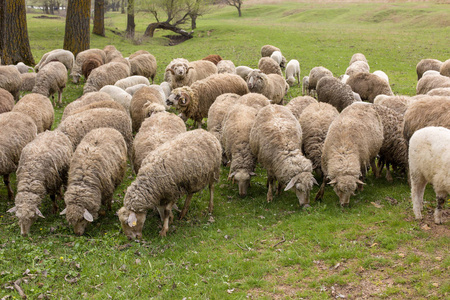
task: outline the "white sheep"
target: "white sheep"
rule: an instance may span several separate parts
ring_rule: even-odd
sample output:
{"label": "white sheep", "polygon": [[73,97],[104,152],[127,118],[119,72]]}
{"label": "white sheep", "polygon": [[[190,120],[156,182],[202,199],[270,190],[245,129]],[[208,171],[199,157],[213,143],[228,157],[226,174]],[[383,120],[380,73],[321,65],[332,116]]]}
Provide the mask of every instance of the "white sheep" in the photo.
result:
{"label": "white sheep", "polygon": [[[62,105],[62,94],[67,82],[67,71],[65,66],[61,62],[57,61],[47,62],[44,66],[42,66],[36,77],[34,86],[32,92],[41,94],[47,97],[52,97],[54,105],[56,106],[56,104]],[[58,93],[58,98],[56,102],[54,98],[54,93]]]}
{"label": "white sheep", "polygon": [[431,183],[436,194],[437,205],[434,214],[434,220],[436,224],[443,224],[442,210],[444,207],[447,197],[450,193],[450,131],[448,128],[432,126],[423,128],[415,132],[410,139],[409,150],[409,166],[411,185],[411,196],[413,205],[413,209],[416,219],[422,219],[423,197],[425,188],[428,183]]}
{"label": "white sheep", "polygon": [[219,73],[229,73],[236,74],[236,68],[234,63],[230,60],[222,60],[217,63],[218,74]]}
{"label": "white sheep", "polygon": [[162,106],[161,110],[165,110],[165,99],[161,95],[160,91],[153,87],[147,86],[139,89],[133,96],[130,103],[130,113],[132,121],[132,128],[134,132],[138,132],[141,125],[145,118],[149,117],[151,113],[145,106],[151,103],[158,104]]}
{"label": "white sheep", "polygon": [[309,96],[311,95],[311,91],[309,87],[309,76],[304,76],[302,79],[302,95],[305,96]]}
{"label": "white sheep", "polygon": [[440,71],[440,66],[441,68],[442,63],[440,60],[434,59],[423,59],[419,61],[416,66],[416,71],[418,78],[418,80],[420,80],[425,72],[429,70],[434,70],[438,72]]}
{"label": "white sheep", "polygon": [[43,56],[40,61],[35,67],[35,71],[38,72],[47,64],[51,62],[58,61],[62,63],[64,65],[66,69],[66,74],[68,70],[69,74],[70,73],[72,69],[75,62],[74,56],[72,52],[67,50],[61,49],[56,49],[54,50],[49,52],[43,55]]}
{"label": "white sheep", "polygon": [[244,79],[246,82],[249,73],[253,70],[253,69],[247,66],[237,66],[235,70],[237,75],[238,75]]}
{"label": "white sheep", "polygon": [[157,64],[156,59],[153,55],[148,53],[149,54],[141,54],[134,57],[130,57],[130,59],[129,59],[131,75],[140,75],[151,79],[152,83],[153,83],[155,75],[156,75],[157,68]]}
{"label": "white sheep", "polygon": [[432,89],[439,88],[445,88],[450,87],[450,77],[440,75],[430,76],[422,76],[422,78],[417,82],[416,89],[416,93],[419,94],[425,94],[432,90]]}
{"label": "white sheep", "polygon": [[247,82],[248,87],[249,91],[262,94],[272,101],[273,104],[283,104],[283,99],[289,89],[289,85],[288,85],[283,77],[277,74],[269,74],[267,75],[260,71],[261,70],[256,69],[251,72],[248,77]]}
{"label": "white sheep", "polygon": [[22,62],[18,62],[15,66],[21,74],[28,73],[30,71],[35,72],[34,68],[26,65]]}
{"label": "white sheep", "polygon": [[364,54],[360,53],[357,53],[353,54],[349,63],[349,65],[352,65],[354,62],[359,61],[363,61],[367,63],[367,60]]}
{"label": "white sheep", "polygon": [[288,63],[285,70],[285,74],[286,82],[291,86],[293,86],[295,83],[295,78],[297,78],[297,85],[300,85],[300,78],[299,80],[300,74],[300,65],[298,61],[299,60],[291,59]]}
{"label": "white sheep", "polygon": [[132,97],[132,95],[131,95],[122,89],[114,85],[107,85],[102,87],[99,91],[99,92],[103,92],[109,94],[112,99],[120,104],[125,108],[128,113],[130,113],[130,105]]}
{"label": "white sheep", "polygon": [[125,93],[126,91],[129,95],[133,96],[139,89],[143,87],[148,86],[147,84],[138,84],[133,86],[132,86],[125,89]]}
{"label": "white sheep", "polygon": [[191,86],[195,82],[203,79],[211,75],[218,73],[217,66],[213,63],[209,61],[205,60],[199,60],[187,63],[178,61],[173,64],[171,68],[166,69],[170,74],[170,79],[165,81],[170,81],[172,89],[185,86]]}
{"label": "white sheep", "polygon": [[310,96],[299,96],[290,100],[288,104],[286,106],[293,114],[295,116],[298,121],[304,109],[308,106],[313,103],[318,103],[318,101],[312,97]]}
{"label": "white sheep", "polygon": [[372,73],[375,75],[376,75],[385,80],[389,83],[389,79],[388,75],[384,72],[380,70],[377,70]]}
{"label": "white sheep", "polygon": [[64,121],[67,117],[74,114],[73,112],[79,109],[84,106],[89,104],[106,100],[112,100],[112,99],[109,95],[109,94],[102,92],[90,92],[88,93],[82,95],[82,96],[68,104],[64,109],[60,122]]}
{"label": "white sheep", "polygon": [[326,68],[322,66],[318,66],[311,69],[309,74],[308,83],[308,88],[309,92],[308,95],[314,96],[316,93],[316,87],[318,82],[321,78],[325,76],[329,76],[333,77],[333,73],[329,70]]}
{"label": "white sheep", "polygon": [[150,85],[150,81],[146,77],[139,75],[134,75],[121,79],[120,79],[114,83],[114,85],[123,89],[124,90],[125,90],[129,87],[139,84],[144,84],[148,86]]}
{"label": "white sheep", "polygon": [[356,61],[350,65],[346,70],[345,74],[351,76],[357,73],[368,73],[370,72],[370,68],[367,62],[363,61]]}

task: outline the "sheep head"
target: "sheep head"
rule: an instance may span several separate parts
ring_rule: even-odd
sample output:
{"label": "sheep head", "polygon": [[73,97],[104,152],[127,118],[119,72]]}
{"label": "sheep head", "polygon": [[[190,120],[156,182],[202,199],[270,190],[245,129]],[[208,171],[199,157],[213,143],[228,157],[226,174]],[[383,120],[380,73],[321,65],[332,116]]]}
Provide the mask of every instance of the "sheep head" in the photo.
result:
{"label": "sheep head", "polygon": [[251,176],[255,176],[257,175],[253,172],[245,169],[237,169],[239,170],[233,172],[228,176],[228,180],[236,181],[238,185],[239,189],[239,195],[244,197],[247,193],[248,188],[250,185]]}
{"label": "sheep head", "polygon": [[143,108],[145,117],[147,118],[151,116],[152,114],[165,111],[165,109],[164,105],[158,103],[148,102],[143,106]]}
{"label": "sheep head", "polygon": [[75,234],[79,235],[79,236],[83,235],[87,225],[92,222],[93,222],[94,218],[92,214],[85,208],[78,205],[67,205],[65,209],[59,215],[66,215],[66,218],[70,226],[73,226]]}
{"label": "sheep head", "polygon": [[359,176],[343,175],[344,176],[339,176],[330,181],[329,184],[332,185],[335,192],[339,198],[341,206],[348,206],[350,199],[351,195],[354,195],[355,190],[357,189],[358,185],[362,185],[364,184],[360,179],[359,181]]}
{"label": "sheep head", "polygon": [[309,198],[310,192],[314,184],[318,184],[311,172],[301,172],[301,173],[293,177],[287,185],[285,191],[293,188],[299,201],[300,207],[309,207]]}
{"label": "sheep head", "polygon": [[187,63],[183,63],[179,62],[181,63],[176,63],[172,65],[172,67],[168,69],[172,74],[178,78],[182,78],[186,76],[189,71],[192,67],[189,67]]}
{"label": "sheep head", "polygon": [[124,207],[122,207],[117,213],[124,233],[130,240],[134,239],[138,239],[142,238],[142,232],[143,228],[146,218],[146,213],[144,212],[140,213],[134,212]]}
{"label": "sheep head", "polygon": [[247,78],[247,85],[250,91],[256,93],[260,93],[263,89],[267,80],[267,75],[261,72],[261,71],[257,69],[250,72]]}
{"label": "sheep head", "polygon": [[174,89],[169,97],[166,101],[167,106],[173,106],[177,108],[183,107],[187,107],[188,106],[193,95],[193,90],[189,87],[185,86],[185,87]]}
{"label": "sheep head", "polygon": [[[7,211],[9,213],[15,213],[16,217],[18,218],[18,222],[21,230],[21,234],[22,236],[26,236],[29,234],[31,226],[37,218],[38,217],[40,217],[45,218],[38,208],[27,204],[20,204],[15,206]],[[19,192],[18,197],[20,194]]]}
{"label": "sheep head", "polygon": [[293,86],[295,83],[295,77],[293,76],[289,76],[291,77],[288,77],[286,81],[289,86]]}

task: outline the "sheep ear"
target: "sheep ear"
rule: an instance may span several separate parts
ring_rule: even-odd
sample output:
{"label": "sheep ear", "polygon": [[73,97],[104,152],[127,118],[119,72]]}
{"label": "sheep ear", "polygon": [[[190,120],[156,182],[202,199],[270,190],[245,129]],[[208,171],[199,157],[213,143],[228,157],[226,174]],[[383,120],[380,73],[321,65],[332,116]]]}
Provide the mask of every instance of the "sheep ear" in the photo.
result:
{"label": "sheep ear", "polygon": [[256,176],[258,175],[254,172],[249,172],[249,175],[252,176]]}
{"label": "sheep ear", "polygon": [[358,184],[364,185],[366,184],[362,181],[358,179],[356,182]]}
{"label": "sheep ear", "polygon": [[35,214],[36,212],[36,215],[42,218],[45,218],[39,209],[36,207]]}
{"label": "sheep ear", "polygon": [[66,213],[66,211],[67,207],[63,209],[64,210],[60,212],[60,215],[65,215]]}
{"label": "sheep ear", "polygon": [[137,220],[136,216],[134,212],[130,212],[130,214],[127,221],[129,227],[133,227],[137,225]]}
{"label": "sheep ear", "polygon": [[15,213],[16,212],[18,208],[15,206],[13,207],[6,212],[10,213]]}
{"label": "sheep ear", "polygon": [[87,209],[86,208],[83,214],[84,219],[88,221],[89,222],[93,222],[93,216],[91,215]]}
{"label": "sheep ear", "polygon": [[293,178],[292,178],[284,190],[285,191],[287,191],[293,187],[294,187],[295,184],[297,179],[295,177]]}

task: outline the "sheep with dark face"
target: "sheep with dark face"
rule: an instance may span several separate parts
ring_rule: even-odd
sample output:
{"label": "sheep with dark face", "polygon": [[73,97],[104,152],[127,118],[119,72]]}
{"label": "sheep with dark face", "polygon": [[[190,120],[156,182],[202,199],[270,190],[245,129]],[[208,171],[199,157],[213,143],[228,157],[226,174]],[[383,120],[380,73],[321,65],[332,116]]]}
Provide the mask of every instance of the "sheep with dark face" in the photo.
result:
{"label": "sheep with dark face", "polygon": [[261,70],[256,69],[251,72],[248,76],[247,83],[249,91],[255,93],[259,93],[265,96],[269,99],[272,100],[272,104],[283,104],[283,99],[289,89],[289,85],[288,85],[283,77],[277,74],[269,74],[267,75],[260,71]]}

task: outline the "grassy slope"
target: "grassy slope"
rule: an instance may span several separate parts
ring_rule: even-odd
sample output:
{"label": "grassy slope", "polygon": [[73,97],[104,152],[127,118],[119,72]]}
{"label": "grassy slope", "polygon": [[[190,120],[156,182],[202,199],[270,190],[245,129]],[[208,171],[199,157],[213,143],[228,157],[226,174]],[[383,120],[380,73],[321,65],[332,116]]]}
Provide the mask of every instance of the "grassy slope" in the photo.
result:
{"label": "grassy slope", "polygon": [[[84,237],[75,237],[63,217],[49,215],[48,198],[42,211],[46,217],[34,223],[30,238],[22,238],[16,220],[4,212],[14,204],[6,201],[6,189],[0,184],[0,295],[19,295],[8,287],[19,278],[25,279],[21,286],[30,299],[42,294],[54,298],[77,298],[104,299],[110,295],[113,299],[184,298],[200,299],[207,298],[293,298],[324,299],[341,294],[351,298],[422,298],[441,299],[449,296],[450,284],[447,274],[450,266],[448,222],[441,226],[434,226],[431,216],[435,195],[429,187],[426,193],[426,218],[424,222],[414,222],[406,179],[396,177],[392,184],[369,175],[365,190],[353,197],[350,208],[342,210],[332,189],[327,188],[323,202],[313,204],[311,209],[300,211],[294,192],[285,192],[269,204],[265,202],[265,172],[260,168],[247,198],[239,198],[236,187],[226,180],[228,169],[224,168],[216,190],[213,219],[206,214],[208,194],[206,190],[195,196],[186,220],[174,222],[166,239],[158,236],[160,221],[156,216],[147,218],[143,242],[128,242],[120,231],[120,226],[113,212],[119,208],[125,191],[133,177],[129,174],[116,193],[112,212],[92,224]],[[239,19],[234,8],[217,9],[199,20],[194,39],[173,47],[167,47],[166,32],[159,31],[153,40],[141,40],[141,34],[150,20],[144,14],[137,19],[137,42],[131,43],[107,31],[107,38],[91,36],[91,47],[103,48],[106,44],[114,44],[125,56],[139,49],[146,49],[155,55],[158,61],[157,83],[161,82],[164,68],[172,58],[183,57],[194,60],[215,52],[239,65],[257,66],[260,47],[265,44],[278,45],[288,59],[295,58],[300,61],[303,77],[313,66],[324,65],[337,76],[344,73],[351,55],[357,51],[365,54],[373,71],[379,69],[388,73],[394,93],[414,95],[416,82],[415,65],[422,58],[429,57],[445,60],[449,57],[448,46],[449,6],[419,3],[397,4],[336,4],[284,3],[280,5],[262,5],[244,6],[243,17]],[[29,15],[28,24],[31,47],[37,60],[48,50],[62,47],[64,20],[41,20]],[[125,15],[109,14],[106,23],[109,28],[123,30],[126,25]],[[64,102],[69,103],[82,94],[82,87],[69,83],[64,93]],[[300,95],[300,87],[289,90],[288,99]],[[56,110],[58,124],[62,108]],[[387,196],[398,201],[388,201]],[[68,283],[75,277],[76,283]]]}

